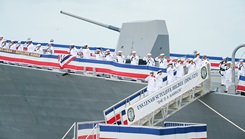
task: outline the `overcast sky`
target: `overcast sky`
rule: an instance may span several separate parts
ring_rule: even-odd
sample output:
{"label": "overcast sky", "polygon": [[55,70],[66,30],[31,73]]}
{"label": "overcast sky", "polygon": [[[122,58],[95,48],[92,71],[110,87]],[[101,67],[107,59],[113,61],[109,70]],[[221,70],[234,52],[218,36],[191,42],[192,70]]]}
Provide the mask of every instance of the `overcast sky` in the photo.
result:
{"label": "overcast sky", "polygon": [[[99,46],[115,48],[119,37],[119,33],[70,17],[60,14],[61,10],[94,20],[119,27],[123,24],[121,23],[142,20],[148,20],[161,19],[166,20],[168,30],[170,39],[170,49],[171,53],[193,53],[194,50],[198,50],[201,54],[205,54],[213,56],[230,56],[234,48],[241,44],[245,44],[245,0],[0,0],[0,32],[6,39],[25,40],[29,37],[34,41],[43,42],[47,42],[51,39],[55,39],[55,43],[66,44],[74,43],[80,45],[87,43],[91,46]],[[244,48],[235,56],[245,58]]]}

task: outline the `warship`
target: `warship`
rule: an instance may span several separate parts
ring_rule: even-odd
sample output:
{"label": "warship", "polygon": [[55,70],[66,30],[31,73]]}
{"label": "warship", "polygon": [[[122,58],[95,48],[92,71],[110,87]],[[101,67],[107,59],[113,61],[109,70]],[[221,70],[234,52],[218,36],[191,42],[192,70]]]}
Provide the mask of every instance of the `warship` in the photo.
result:
{"label": "warship", "polygon": [[[61,139],[74,122],[99,121],[104,119],[103,111],[113,105],[148,85],[144,82],[127,80],[121,80],[110,78],[99,77],[89,74],[72,73],[64,74],[64,70],[57,69],[49,70],[43,68],[29,67],[23,65],[4,62],[0,64],[0,72],[1,76],[0,81],[0,115],[1,119],[0,124],[0,139]],[[210,73],[211,83],[210,90],[204,95],[172,114],[163,121],[185,122],[194,123],[203,123],[207,124],[207,139],[244,139],[245,135],[244,131],[245,127],[244,109],[245,99],[243,96],[237,95],[232,90],[227,93],[223,93],[224,88],[220,86],[220,77],[215,67]],[[163,52],[170,58],[168,38],[168,33],[166,27],[165,21],[161,20],[156,20],[152,21],[144,21],[128,23],[123,24],[122,28],[107,25],[93,21],[91,22],[121,33],[116,50],[121,50],[126,53],[130,53],[131,50],[136,50],[141,55],[145,55],[149,52],[156,56]],[[2,54],[7,52],[1,52],[0,58],[2,61],[6,60]],[[69,133],[66,138],[72,138],[72,133]],[[146,35],[148,31],[152,31],[150,37]],[[162,121],[156,125],[163,125]],[[68,15],[66,12],[60,12]],[[141,29],[144,28],[148,30]]]}

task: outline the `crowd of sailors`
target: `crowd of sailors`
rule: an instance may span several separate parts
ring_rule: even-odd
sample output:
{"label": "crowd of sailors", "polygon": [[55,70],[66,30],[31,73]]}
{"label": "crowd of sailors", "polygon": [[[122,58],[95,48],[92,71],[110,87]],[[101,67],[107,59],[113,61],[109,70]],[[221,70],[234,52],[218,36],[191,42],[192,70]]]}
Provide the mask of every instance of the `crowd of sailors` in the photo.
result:
{"label": "crowd of sailors", "polygon": [[[186,74],[190,73],[204,65],[208,64],[209,62],[206,55],[204,55],[200,59],[200,53],[197,52],[194,59],[188,59],[182,60],[177,58],[170,60],[166,59],[164,53],[162,53],[158,56],[154,58],[152,57],[151,53],[149,53],[141,59],[146,62],[146,65],[151,66],[158,66],[159,68],[166,69],[167,73],[167,85],[173,82],[177,79],[182,77],[185,73],[184,68],[185,66],[187,70]],[[104,53],[101,49],[95,50],[93,54],[91,52],[87,44],[84,44],[80,49],[76,48],[75,44],[71,44],[68,50],[69,54],[76,56],[77,58],[94,59],[99,60],[114,61],[125,65],[127,59],[129,60],[131,65],[138,65],[140,59],[136,51],[132,51],[126,58],[121,50],[113,54],[108,48]],[[24,45],[21,41],[15,42],[17,41],[12,40],[8,42],[0,34],[0,43],[2,48],[14,50],[24,51],[41,54],[46,54],[50,55],[54,54],[53,40],[50,40],[46,46],[42,46],[41,44],[34,45],[29,37]],[[221,76],[221,85],[226,87],[225,91],[226,93],[231,85],[232,73],[231,62],[227,62],[227,58],[223,56],[223,60],[220,63],[219,68],[219,72]],[[148,92],[154,92],[164,86],[162,81],[163,79],[162,71],[160,69],[155,76],[154,72],[150,72],[150,75],[144,80],[148,82]],[[243,60],[240,61],[237,66],[238,68],[238,75],[245,75],[245,70]]]}

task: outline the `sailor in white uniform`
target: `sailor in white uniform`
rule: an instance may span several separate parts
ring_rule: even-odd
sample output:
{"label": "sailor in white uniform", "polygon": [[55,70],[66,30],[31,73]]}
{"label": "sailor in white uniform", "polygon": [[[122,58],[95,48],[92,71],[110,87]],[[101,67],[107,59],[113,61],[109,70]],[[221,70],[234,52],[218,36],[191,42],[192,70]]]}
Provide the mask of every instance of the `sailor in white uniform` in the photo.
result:
{"label": "sailor in white uniform", "polygon": [[105,53],[105,60],[108,61],[113,61],[114,60],[114,56],[110,51],[108,48]]}
{"label": "sailor in white uniform", "polygon": [[187,62],[186,66],[188,69],[188,73],[187,71],[188,74],[191,73],[196,70],[196,65],[192,59],[189,59],[188,64]]}
{"label": "sailor in white uniform", "polygon": [[177,72],[175,76],[176,77],[176,81],[177,80],[184,76],[184,65],[182,63],[181,59],[177,60],[177,63],[175,64],[175,68],[176,72]]}
{"label": "sailor in white uniform", "polygon": [[173,64],[171,63],[168,64],[167,73],[167,83],[170,84],[175,81],[174,72]]}
{"label": "sailor in white uniform", "polygon": [[125,64],[126,63],[126,59],[124,55],[123,56],[122,51],[118,51],[117,56],[116,54],[116,59],[118,63]]}
{"label": "sailor in white uniform", "polygon": [[237,64],[238,70],[238,80],[240,76],[244,76],[245,75],[244,70],[245,70],[244,66],[245,66],[242,59],[238,61],[240,62]]}
{"label": "sailor in white uniform", "polygon": [[156,84],[157,90],[162,89],[160,88],[164,87],[164,82],[163,81],[164,75],[162,74],[162,70],[160,70],[157,72],[156,79]]}
{"label": "sailor in white uniform", "polygon": [[41,47],[41,44],[37,44],[37,45],[34,50],[34,53],[41,54],[43,54],[44,51],[43,50]]}
{"label": "sailor in white uniform", "polygon": [[76,45],[72,43],[70,46],[69,51],[70,54],[74,56],[78,57],[78,51],[75,46]]}
{"label": "sailor in white uniform", "polygon": [[225,84],[226,90],[223,92],[227,93],[229,89],[230,85],[231,87],[232,79],[232,71],[231,62],[228,62],[226,67],[224,75],[225,79]]}
{"label": "sailor in white uniform", "polygon": [[225,82],[225,77],[224,76],[226,68],[227,60],[227,58],[225,57],[223,57],[221,63],[220,61],[219,68],[220,68],[219,72],[221,76],[221,86],[224,86]]}
{"label": "sailor in white uniform", "polygon": [[202,60],[202,66],[205,66],[210,63],[209,60],[208,60],[206,55],[203,55]]}
{"label": "sailor in white uniform", "polygon": [[165,57],[164,53],[162,53],[157,57],[156,56],[155,61],[159,62],[159,68],[161,68],[166,69],[168,65],[167,59]]}
{"label": "sailor in white uniform", "polygon": [[44,54],[50,55],[54,54],[53,42],[49,42],[44,50]]}
{"label": "sailor in white uniform", "polygon": [[3,48],[7,49],[11,48],[9,47],[11,43],[12,42],[5,41],[5,44]]}
{"label": "sailor in white uniform", "polygon": [[154,74],[153,70],[152,73],[151,71],[149,76],[145,78],[145,82],[146,80],[148,82],[147,89],[147,94],[145,95],[148,95],[154,93],[156,90],[156,79],[154,75]]}
{"label": "sailor in white uniform", "polygon": [[1,44],[2,49],[3,48],[6,48],[8,44],[6,43],[8,42],[4,39]]}
{"label": "sailor in white uniform", "polygon": [[148,53],[147,56],[146,55],[143,59],[143,61],[146,61],[146,65],[149,66],[155,66],[155,62],[151,55],[151,53]]}
{"label": "sailor in white uniform", "polygon": [[131,63],[131,65],[138,65],[139,63],[139,56],[137,56],[136,51],[132,51],[131,54],[126,58],[130,59]]}
{"label": "sailor in white uniform", "polygon": [[195,58],[192,60],[195,62],[196,66],[197,69],[201,67],[202,65],[202,61],[200,57],[200,53],[197,53]]}
{"label": "sailor in white uniform", "polygon": [[16,45],[14,40],[11,40],[10,44],[9,45],[9,49],[14,50],[16,50]]}
{"label": "sailor in white uniform", "polygon": [[0,44],[2,47],[2,43],[4,39],[3,40],[3,35],[0,35]]}
{"label": "sailor in white uniform", "polygon": [[27,51],[29,52],[33,52],[33,51],[35,47],[32,42],[31,38],[28,38],[26,43],[25,46]]}
{"label": "sailor in white uniform", "polygon": [[98,60],[103,60],[103,54],[102,54],[100,49],[96,49],[94,53],[95,59]]}
{"label": "sailor in white uniform", "polygon": [[83,53],[83,58],[87,59],[91,59],[91,55],[89,54],[91,54],[90,50],[88,46],[88,44],[84,44],[84,45],[81,52]]}
{"label": "sailor in white uniform", "polygon": [[18,41],[17,45],[16,43],[16,50],[21,51],[23,51],[23,44],[22,46],[21,41]]}

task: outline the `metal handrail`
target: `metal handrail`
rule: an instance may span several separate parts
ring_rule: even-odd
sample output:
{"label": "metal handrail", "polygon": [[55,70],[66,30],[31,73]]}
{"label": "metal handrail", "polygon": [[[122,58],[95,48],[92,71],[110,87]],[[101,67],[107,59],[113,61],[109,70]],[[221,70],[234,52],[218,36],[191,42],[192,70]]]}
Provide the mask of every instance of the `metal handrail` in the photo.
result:
{"label": "metal handrail", "polygon": [[76,128],[75,130],[75,123],[76,125],[75,121],[72,125],[62,138],[62,139],[66,139],[65,138],[69,132],[70,132],[73,127],[74,127],[74,132],[73,139],[75,139],[75,135],[76,131],[75,132]]}
{"label": "metal handrail", "polygon": [[88,135],[85,139],[89,139],[88,138],[97,127],[98,125],[97,123],[95,126]]}
{"label": "metal handrail", "polygon": [[145,90],[147,87],[147,86],[137,91],[129,96],[125,98],[113,105],[104,110],[104,114],[106,110],[107,112],[110,108],[111,109],[117,105],[129,99],[136,94],[140,92]]}

